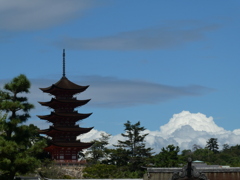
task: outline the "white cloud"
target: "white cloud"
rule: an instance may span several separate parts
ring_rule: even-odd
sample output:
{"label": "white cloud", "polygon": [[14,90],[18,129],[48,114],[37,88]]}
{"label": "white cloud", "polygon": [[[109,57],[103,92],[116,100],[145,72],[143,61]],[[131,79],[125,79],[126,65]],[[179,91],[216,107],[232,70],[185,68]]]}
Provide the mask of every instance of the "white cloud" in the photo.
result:
{"label": "white cloud", "polygon": [[182,111],[182,112],[178,114],[174,114],[173,116],[168,123],[168,124],[165,125],[160,127],[160,130],[164,136],[169,136],[176,131],[181,128],[186,128],[184,129],[188,130],[187,127],[189,124],[191,128],[195,131],[204,131],[209,133],[218,134],[224,133],[225,131],[223,128],[219,127],[214,123],[213,118],[214,117],[206,117],[206,115],[199,113],[194,114],[187,111]]}
{"label": "white cloud", "polygon": [[92,140],[99,139],[99,136],[100,138],[102,133],[105,134],[107,133],[103,131],[97,131],[99,130],[92,129],[91,131],[86,134],[84,134],[80,135],[77,139],[82,140],[84,140],[84,142],[88,142]]}
{"label": "white cloud", "polygon": [[232,132],[236,135],[240,135],[240,129],[237,129]]}
{"label": "white cloud", "polygon": [[[218,143],[220,148],[222,148],[222,145],[226,143],[230,145],[234,145],[239,144],[240,134],[240,129],[237,129],[232,132],[224,130],[223,128],[216,125],[213,120],[213,117],[208,117],[201,113],[191,113],[188,111],[183,111],[178,114],[174,114],[168,123],[160,127],[160,131],[152,131],[146,130],[145,133],[150,133],[146,138],[146,142],[147,146],[154,148],[154,152],[159,153],[162,147],[166,147],[167,145],[172,144],[179,146],[181,150],[188,149],[192,149],[192,146],[195,144],[199,145],[204,148],[206,144],[206,141],[210,138],[218,138]],[[92,139],[98,138],[99,133],[96,129],[93,133],[89,133],[81,136],[82,141],[89,141]],[[117,144],[117,140],[122,140],[123,137],[119,134],[118,135],[112,136],[110,140],[110,144]],[[97,136],[94,135],[97,134]]]}
{"label": "white cloud", "polygon": [[27,30],[40,29],[51,26],[57,25],[70,19],[83,15],[85,10],[92,7],[95,1],[79,0],[70,0],[72,1],[64,0],[36,0],[32,1],[26,0],[20,0],[16,1],[12,0],[0,0],[0,25],[1,23],[0,29],[5,30],[17,31],[20,30]]}

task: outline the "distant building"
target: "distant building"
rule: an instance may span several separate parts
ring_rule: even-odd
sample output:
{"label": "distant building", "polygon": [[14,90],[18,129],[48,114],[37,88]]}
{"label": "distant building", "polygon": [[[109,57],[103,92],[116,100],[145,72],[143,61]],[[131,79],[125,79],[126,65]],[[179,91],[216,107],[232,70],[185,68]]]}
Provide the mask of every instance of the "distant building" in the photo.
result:
{"label": "distant building", "polygon": [[[191,165],[195,167],[192,170],[196,169],[197,173],[201,174],[202,173],[205,175],[208,180],[239,180],[240,178],[240,167],[234,167],[215,165],[208,165],[202,161],[193,161]],[[183,168],[175,167],[168,168],[154,167],[149,167],[148,169],[147,167],[147,172],[144,176],[143,180],[169,180],[174,179],[173,177],[174,173],[179,172],[183,172]],[[190,179],[202,180],[205,178],[192,178]],[[180,178],[183,179],[188,179],[186,178]]]}

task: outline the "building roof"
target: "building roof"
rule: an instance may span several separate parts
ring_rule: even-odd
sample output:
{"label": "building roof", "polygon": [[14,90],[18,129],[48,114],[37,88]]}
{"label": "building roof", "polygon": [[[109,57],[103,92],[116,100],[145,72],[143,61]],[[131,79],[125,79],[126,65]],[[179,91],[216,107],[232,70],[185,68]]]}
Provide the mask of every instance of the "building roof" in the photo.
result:
{"label": "building roof", "polygon": [[57,120],[55,119],[66,118],[70,118],[75,120],[79,120],[84,119],[90,116],[93,113],[81,114],[83,113],[78,113],[75,111],[76,112],[71,113],[73,112],[69,113],[65,113],[51,112],[51,114],[49,115],[42,115],[44,116],[39,115],[37,116],[41,119],[47,120],[51,122]]}
{"label": "building roof", "polygon": [[[209,166],[211,167],[200,167],[196,166],[196,168],[199,172],[203,173],[218,172],[240,172],[240,167],[232,167],[226,168],[221,166],[215,167]],[[164,168],[160,167],[156,168],[158,167],[152,168],[153,167],[148,168],[147,166],[147,172],[150,173],[170,173],[179,172],[183,169],[179,167],[172,167]]]}
{"label": "building roof", "polygon": [[86,104],[91,100],[89,99],[85,100],[69,99],[58,99],[52,98],[51,101],[45,102],[39,102],[41,105],[46,106],[53,108],[57,106],[62,105],[66,106],[66,104],[71,104],[72,107],[76,107],[81,106]]}
{"label": "building roof", "polygon": [[74,83],[69,80],[64,76],[57,82],[58,83],[53,84],[50,86],[46,88],[39,88],[44,92],[49,93],[55,95],[57,91],[61,90],[68,91],[72,92],[73,94],[82,92],[86,90],[89,86],[81,86]]}
{"label": "building roof", "polygon": [[61,132],[66,133],[70,132],[75,134],[78,135],[89,132],[90,131],[94,128],[92,127],[88,128],[76,127],[78,126],[72,127],[56,127],[50,126],[50,128],[48,129],[39,130],[40,135],[41,134],[45,134],[50,136],[55,134],[57,132]]}

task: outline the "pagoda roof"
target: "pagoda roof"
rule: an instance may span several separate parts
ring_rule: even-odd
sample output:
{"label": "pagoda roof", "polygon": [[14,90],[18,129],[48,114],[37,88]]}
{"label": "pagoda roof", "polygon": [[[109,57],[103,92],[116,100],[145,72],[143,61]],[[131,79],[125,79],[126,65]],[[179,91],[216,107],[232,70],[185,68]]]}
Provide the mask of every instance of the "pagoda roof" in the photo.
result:
{"label": "pagoda roof", "polygon": [[51,101],[45,102],[39,102],[41,105],[46,106],[53,107],[58,104],[63,104],[70,103],[74,106],[76,107],[84,105],[88,103],[91,99],[84,100],[68,99],[58,99],[52,98]]}
{"label": "pagoda roof", "polygon": [[90,116],[93,113],[84,114],[75,112],[71,113],[66,113],[68,112],[64,113],[53,112],[52,111],[50,115],[42,115],[44,116],[39,115],[37,116],[41,119],[47,120],[50,121],[56,119],[58,119],[62,117],[69,118],[74,118],[78,120],[84,119]]}
{"label": "pagoda roof", "polygon": [[62,147],[69,148],[77,148],[79,150],[85,149],[90,147],[95,143],[90,143],[75,141],[77,142],[52,142],[51,145],[45,148],[43,148],[47,151],[51,151],[58,148],[64,148]]}
{"label": "pagoda roof", "polygon": [[66,133],[68,132],[72,132],[76,134],[80,134],[78,135],[85,133],[86,133],[92,130],[93,128],[94,127],[89,128],[75,127],[77,126],[73,127],[56,127],[50,126],[50,128],[48,129],[39,130],[40,135],[41,134],[45,134],[49,135],[53,134],[57,132],[62,132]]}
{"label": "pagoda roof", "polygon": [[90,86],[81,86],[74,83],[69,80],[64,76],[57,82],[58,83],[53,84],[50,86],[46,88],[39,88],[44,92],[55,94],[53,93],[60,90],[69,90],[74,92],[75,93],[79,93],[84,91]]}

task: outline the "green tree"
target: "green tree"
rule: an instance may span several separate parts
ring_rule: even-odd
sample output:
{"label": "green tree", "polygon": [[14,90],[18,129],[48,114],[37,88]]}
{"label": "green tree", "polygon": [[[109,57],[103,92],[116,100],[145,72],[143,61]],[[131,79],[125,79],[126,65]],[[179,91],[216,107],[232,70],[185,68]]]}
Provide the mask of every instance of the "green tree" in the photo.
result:
{"label": "green tree", "polygon": [[129,152],[127,149],[121,148],[118,148],[114,149],[110,149],[106,150],[108,151],[108,159],[103,163],[108,164],[115,165],[119,167],[127,166],[130,159]]}
{"label": "green tree", "polygon": [[131,123],[132,122],[128,121],[124,124],[125,128],[124,131],[126,132],[121,134],[125,139],[124,141],[118,140],[118,144],[113,146],[116,146],[114,147],[125,149],[128,156],[128,166],[131,172],[132,171],[143,171],[142,166],[146,166],[153,153],[151,148],[147,148],[146,146],[145,139],[148,134],[146,132],[144,135],[144,132],[145,128],[140,125],[140,121],[135,124],[131,124]]}
{"label": "green tree", "polygon": [[182,162],[179,155],[178,154],[180,150],[181,149],[177,146],[172,145],[168,145],[166,148],[162,148],[160,153],[154,156],[154,160],[155,166],[160,167],[179,167]]}
{"label": "green tree", "polygon": [[190,149],[186,149],[182,151],[181,156],[183,161],[187,162],[187,161],[190,156],[192,158],[193,153]]}
{"label": "green tree", "polygon": [[206,148],[214,152],[214,153],[218,153],[219,151],[218,152],[219,146],[217,140],[217,138],[212,138],[208,139],[206,146]]}
{"label": "green tree", "polygon": [[133,178],[135,179],[140,177],[139,172],[135,171],[136,172],[131,172],[125,167],[118,167],[114,165],[100,164],[94,164],[94,165],[84,168],[83,173],[83,177],[87,179],[114,179]]}
{"label": "green tree", "polygon": [[195,151],[198,149],[202,149],[203,148],[199,145],[195,144],[192,146],[192,150]]}
{"label": "green tree", "polygon": [[85,154],[85,157],[87,157],[88,161],[92,163],[93,164],[100,163],[105,160],[107,159],[108,153],[107,147],[106,147],[109,143],[108,141],[111,135],[107,134],[101,133],[101,138],[98,140],[93,140],[94,144],[89,148],[88,149]]}
{"label": "green tree", "polygon": [[128,122],[124,124],[125,128],[125,134],[123,133],[121,133],[122,136],[126,138],[126,140],[124,141],[118,140],[118,145],[114,145],[117,147],[119,147],[127,149],[130,151],[130,156],[133,157],[148,157],[152,155],[152,148],[146,148],[145,139],[145,137],[149,134],[147,133],[143,133],[145,129],[145,128],[140,126],[140,122],[138,122],[135,124],[131,124],[131,122],[130,121],[126,121]]}
{"label": "green tree", "polygon": [[114,178],[114,176],[116,176],[117,171],[117,167],[113,165],[100,164],[97,164],[87,167],[83,170],[83,174],[84,178],[98,179],[99,178]]}
{"label": "green tree", "polygon": [[223,150],[221,151],[225,151],[226,149],[226,151],[231,148],[230,147],[228,144],[223,144]]}
{"label": "green tree", "polygon": [[29,112],[34,106],[28,102],[27,97],[19,97],[18,95],[22,93],[29,93],[30,83],[26,76],[21,74],[10,82],[4,85],[4,90],[0,90],[0,110],[6,113],[5,118],[1,118],[0,125],[0,179],[6,179],[10,180],[14,179],[16,173],[24,174],[32,171],[36,169],[40,164],[40,160],[35,157],[39,155],[42,152],[43,148],[46,144],[38,134],[38,128],[32,124],[28,125],[23,124],[30,117]]}
{"label": "green tree", "polygon": [[228,149],[224,149],[221,154],[224,154],[225,155],[224,159],[228,165],[235,167],[239,167],[240,165],[240,145],[237,144],[237,145],[229,147]]}
{"label": "green tree", "polygon": [[211,165],[212,163],[213,162],[215,157],[213,151],[210,150],[206,148],[202,148],[200,149],[196,149],[198,150],[194,151],[193,156],[193,160],[198,160],[206,162],[209,162]]}

